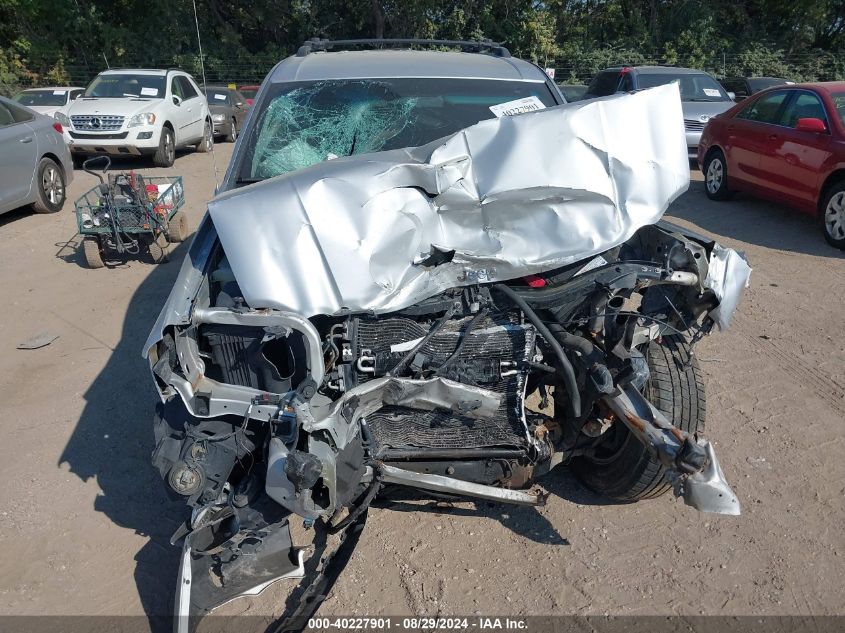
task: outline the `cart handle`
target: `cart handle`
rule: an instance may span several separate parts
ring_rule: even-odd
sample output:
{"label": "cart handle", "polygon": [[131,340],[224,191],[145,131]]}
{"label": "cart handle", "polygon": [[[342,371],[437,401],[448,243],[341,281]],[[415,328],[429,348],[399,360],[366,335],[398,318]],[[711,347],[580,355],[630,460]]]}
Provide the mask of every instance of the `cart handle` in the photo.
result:
{"label": "cart handle", "polygon": [[102,174],[106,173],[110,167],[111,163],[110,157],[105,155],[101,156],[97,156],[86,160],[83,164],[83,170],[88,173],[93,175],[99,178],[101,184],[105,184],[105,180],[101,174],[94,171],[90,166],[99,161],[105,160],[105,165],[102,170]]}

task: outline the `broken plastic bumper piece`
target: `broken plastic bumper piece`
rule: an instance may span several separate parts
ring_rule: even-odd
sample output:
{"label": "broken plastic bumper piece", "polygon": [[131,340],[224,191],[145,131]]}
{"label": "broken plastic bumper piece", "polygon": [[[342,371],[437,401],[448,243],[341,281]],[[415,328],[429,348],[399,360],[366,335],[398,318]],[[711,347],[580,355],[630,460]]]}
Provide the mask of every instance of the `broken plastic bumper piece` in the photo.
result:
{"label": "broken plastic bumper piece", "polygon": [[700,440],[675,426],[634,387],[630,387],[618,388],[603,399],[614,413],[660,462],[666,468],[673,483],[676,496],[681,496],[686,504],[700,511],[731,515],[740,515],[740,504],[725,478],[715,454],[712,444],[708,441]]}

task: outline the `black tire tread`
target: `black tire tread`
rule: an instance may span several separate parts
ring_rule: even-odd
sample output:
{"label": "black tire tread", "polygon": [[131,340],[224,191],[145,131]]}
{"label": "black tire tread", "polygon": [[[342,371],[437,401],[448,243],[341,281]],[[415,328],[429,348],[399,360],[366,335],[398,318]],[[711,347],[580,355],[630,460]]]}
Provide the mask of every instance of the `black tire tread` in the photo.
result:
{"label": "black tire tread", "polygon": [[233,143],[237,140],[237,122],[235,118],[232,118],[231,122],[232,128],[229,134],[227,134],[225,138],[226,142]]}
{"label": "black tire tread", "polygon": [[827,243],[836,248],[841,249],[845,249],[845,240],[836,240],[827,233],[825,221],[825,214],[827,206],[831,198],[838,192],[845,190],[845,180],[839,180],[831,185],[825,190],[824,195],[819,206],[819,210],[818,217],[822,232]]}
{"label": "black tire tread", "polygon": [[[706,413],[705,389],[702,375],[696,358],[691,356],[688,342],[681,336],[664,336],[661,343],[651,343],[646,353],[651,374],[643,394],[671,421],[684,431],[694,434],[703,432]],[[614,463],[598,465],[584,458],[573,460],[573,472],[586,487],[599,494],[621,501],[633,501],[658,497],[672,488],[666,477],[666,471],[658,461],[650,455],[639,441],[629,433],[622,452]],[[632,467],[620,472],[614,472],[614,465],[626,460]]]}
{"label": "black tire tread", "polygon": [[160,142],[159,146],[153,156],[153,163],[155,167],[166,168],[172,166],[173,163],[167,155],[165,150],[164,139],[165,130],[167,130],[173,140],[175,146],[175,133],[167,127],[163,127],[162,130]]}
{"label": "black tire tread", "polygon": [[[733,193],[729,188],[729,175],[727,167],[727,161],[725,156],[721,149],[717,148],[713,148],[706,155],[703,173],[705,178],[705,195],[712,200],[717,201],[725,201],[732,197]],[[723,164],[723,178],[722,185],[718,191],[714,194],[710,193],[706,186],[706,175],[711,159],[718,156]]]}
{"label": "black tire tread", "polygon": [[[36,213],[43,214],[49,214],[56,213],[62,209],[67,197],[67,187],[66,176],[61,166],[52,159],[45,156],[40,159],[36,171],[37,200],[32,204],[32,208]],[[47,166],[52,164],[56,168],[61,179],[63,190],[63,196],[61,204],[56,208],[51,208],[50,204],[44,197],[44,193],[41,185],[42,173]]]}

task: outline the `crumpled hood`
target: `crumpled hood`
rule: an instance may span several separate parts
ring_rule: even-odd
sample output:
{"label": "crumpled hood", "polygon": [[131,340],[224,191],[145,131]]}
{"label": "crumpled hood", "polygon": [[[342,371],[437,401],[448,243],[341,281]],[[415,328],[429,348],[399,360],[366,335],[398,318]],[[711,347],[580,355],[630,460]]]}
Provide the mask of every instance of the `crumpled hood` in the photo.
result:
{"label": "crumpled hood", "polygon": [[69,117],[75,115],[93,115],[97,114],[108,115],[121,115],[127,118],[142,112],[152,111],[163,101],[159,99],[113,98],[97,98],[93,99],[80,97],[67,106],[66,113]]}
{"label": "crumpled hood", "polygon": [[246,302],[253,308],[289,310],[307,316],[338,313],[343,310],[385,312],[401,309],[454,286],[504,280],[555,268],[598,254],[628,239],[639,227],[657,222],[671,202],[689,187],[689,170],[678,87],[673,84],[644,91],[567,105],[522,115],[483,121],[447,138],[422,147],[336,159],[220,195],[209,204],[210,215]]}

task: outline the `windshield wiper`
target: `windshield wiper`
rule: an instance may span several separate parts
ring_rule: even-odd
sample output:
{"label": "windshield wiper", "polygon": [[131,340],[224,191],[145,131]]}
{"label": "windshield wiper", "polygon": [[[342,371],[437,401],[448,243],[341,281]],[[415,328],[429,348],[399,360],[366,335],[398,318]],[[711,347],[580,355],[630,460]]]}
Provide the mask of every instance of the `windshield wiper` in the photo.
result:
{"label": "windshield wiper", "polygon": [[242,178],[238,177],[235,182],[237,184],[243,184],[245,185],[250,184],[254,184],[258,182],[262,182],[265,178],[257,178],[253,177],[247,178]]}

